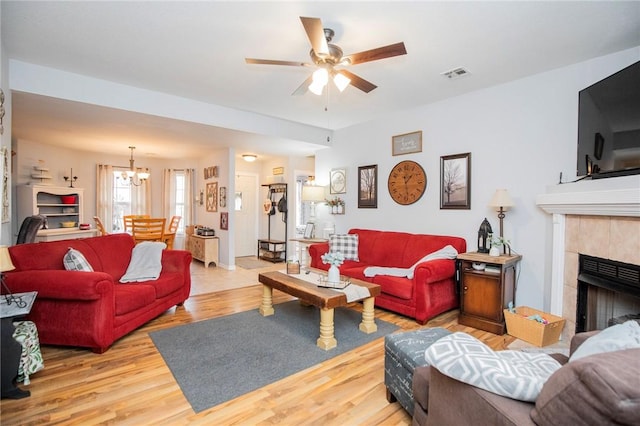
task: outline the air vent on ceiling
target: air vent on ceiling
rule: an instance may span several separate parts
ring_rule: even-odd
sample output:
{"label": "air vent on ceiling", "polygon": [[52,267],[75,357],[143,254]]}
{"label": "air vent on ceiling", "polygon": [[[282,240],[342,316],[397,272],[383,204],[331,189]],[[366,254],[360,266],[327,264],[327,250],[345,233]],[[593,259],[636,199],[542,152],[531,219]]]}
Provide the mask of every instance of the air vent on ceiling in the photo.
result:
{"label": "air vent on ceiling", "polygon": [[450,79],[453,79],[468,75],[470,72],[466,69],[462,67],[459,67],[442,73],[440,74]]}

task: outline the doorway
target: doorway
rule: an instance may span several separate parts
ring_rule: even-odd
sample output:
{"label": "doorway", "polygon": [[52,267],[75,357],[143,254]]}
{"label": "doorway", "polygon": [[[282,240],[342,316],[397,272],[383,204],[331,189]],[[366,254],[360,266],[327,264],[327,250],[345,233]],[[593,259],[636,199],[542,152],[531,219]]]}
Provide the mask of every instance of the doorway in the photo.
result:
{"label": "doorway", "polygon": [[235,181],[234,207],[235,211],[235,257],[251,256],[255,256],[257,252],[258,226],[258,218],[259,216],[257,196],[258,182],[258,176],[253,174],[237,174]]}

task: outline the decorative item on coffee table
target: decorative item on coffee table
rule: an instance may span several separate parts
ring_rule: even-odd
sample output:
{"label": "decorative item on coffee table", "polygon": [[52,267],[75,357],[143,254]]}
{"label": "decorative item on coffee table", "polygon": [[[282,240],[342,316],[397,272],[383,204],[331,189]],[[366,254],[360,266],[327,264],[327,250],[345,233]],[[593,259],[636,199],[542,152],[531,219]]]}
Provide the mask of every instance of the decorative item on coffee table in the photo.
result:
{"label": "decorative item on coffee table", "polygon": [[331,265],[328,271],[327,279],[327,283],[331,284],[336,285],[340,283],[340,274],[339,267],[344,261],[344,256],[341,252],[337,252],[333,253],[329,252],[321,256],[322,262],[325,264],[329,264]]}

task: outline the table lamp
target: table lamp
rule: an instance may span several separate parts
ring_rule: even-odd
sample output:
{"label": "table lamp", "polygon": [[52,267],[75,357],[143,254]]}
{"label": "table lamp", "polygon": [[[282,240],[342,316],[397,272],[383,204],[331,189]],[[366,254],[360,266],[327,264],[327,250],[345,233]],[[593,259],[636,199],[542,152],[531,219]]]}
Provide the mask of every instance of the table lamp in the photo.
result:
{"label": "table lamp", "polygon": [[324,201],[325,197],[325,188],[321,186],[307,185],[302,187],[302,193],[301,198],[303,202],[311,202],[310,222],[315,222],[316,204],[318,202]]}
{"label": "table lamp", "polygon": [[[503,220],[505,216],[505,211],[514,206],[514,204],[506,189],[497,189],[490,202],[489,207],[497,208],[500,227],[500,238],[503,238]],[[504,246],[505,254],[506,252],[506,246]]]}
{"label": "table lamp", "polygon": [[23,302],[21,298],[17,298],[13,295],[8,287],[5,282],[4,277],[4,272],[16,269],[12,262],[7,246],[0,246],[0,280],[3,287],[5,291],[5,299],[7,302],[7,304],[16,303],[19,307]]}

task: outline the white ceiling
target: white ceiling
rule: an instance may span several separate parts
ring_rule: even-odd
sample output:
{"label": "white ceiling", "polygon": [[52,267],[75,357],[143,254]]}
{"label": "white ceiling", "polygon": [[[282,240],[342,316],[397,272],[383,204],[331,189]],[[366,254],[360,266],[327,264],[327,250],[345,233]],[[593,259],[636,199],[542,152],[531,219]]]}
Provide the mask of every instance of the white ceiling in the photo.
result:
{"label": "white ceiling", "polygon": [[[432,102],[640,45],[640,2],[538,2],[417,2],[299,2],[223,2],[217,1],[175,2],[41,2],[1,1],[3,54],[16,60],[200,101],[237,110],[239,114],[251,112],[328,129],[338,129]],[[193,157],[204,148],[224,144],[265,154],[312,154],[317,145],[236,131],[22,93],[13,93],[11,136],[104,152],[127,152],[127,145],[145,146],[158,157],[176,156],[176,143],[181,147],[178,155]],[[245,64],[245,57],[309,62],[309,44],[299,16],[318,17],[336,33],[332,42],[349,54],[403,41],[409,54],[349,67],[350,71],[379,86],[368,94],[349,86],[342,94],[333,88],[328,96],[290,95],[310,74],[311,68]],[[440,73],[463,66],[472,74],[450,81]]]}

